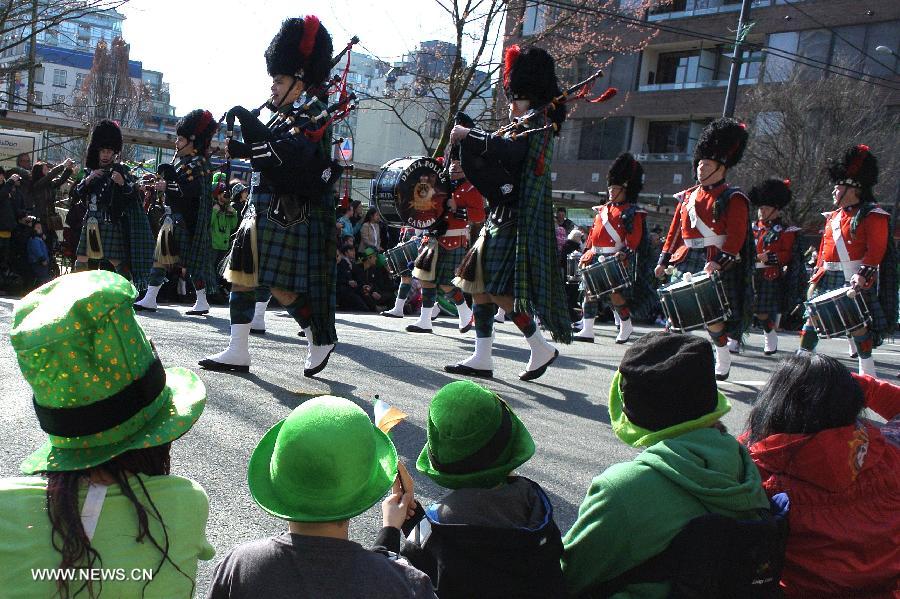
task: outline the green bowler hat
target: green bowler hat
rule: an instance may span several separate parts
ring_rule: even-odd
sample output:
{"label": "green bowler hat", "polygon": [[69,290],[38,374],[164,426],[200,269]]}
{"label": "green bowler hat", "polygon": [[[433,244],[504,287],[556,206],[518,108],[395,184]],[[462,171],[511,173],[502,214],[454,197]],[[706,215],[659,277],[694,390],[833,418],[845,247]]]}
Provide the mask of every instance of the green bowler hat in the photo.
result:
{"label": "green bowler hat", "polygon": [[281,519],[300,522],[329,522],[349,519],[363,512],[376,503],[391,487],[397,475],[397,451],[388,436],[377,428],[363,410],[349,400],[332,396],[320,396],[307,401],[293,410],[289,416],[275,425],[263,436],[251,456],[248,468],[248,484],[252,497],[264,510]]}
{"label": "green bowler hat", "polygon": [[132,284],[118,274],[107,271],[88,271],[58,277],[23,297],[15,312],[10,337],[21,371],[33,390],[33,403],[41,428],[50,435],[48,441],[21,464],[21,471],[26,474],[48,471],[84,470],[101,464],[127,451],[161,445],[175,440],[188,431],[201,414],[206,400],[206,390],[201,380],[192,372],[182,368],[163,368],[150,342],[136,320],[132,305],[138,294]]}
{"label": "green bowler hat", "polygon": [[454,489],[466,487],[492,487],[502,482],[510,472],[531,458],[535,451],[534,441],[523,423],[498,395],[470,381],[457,381],[442,387],[431,400],[427,428],[427,442],[417,460],[416,468],[444,487]]}

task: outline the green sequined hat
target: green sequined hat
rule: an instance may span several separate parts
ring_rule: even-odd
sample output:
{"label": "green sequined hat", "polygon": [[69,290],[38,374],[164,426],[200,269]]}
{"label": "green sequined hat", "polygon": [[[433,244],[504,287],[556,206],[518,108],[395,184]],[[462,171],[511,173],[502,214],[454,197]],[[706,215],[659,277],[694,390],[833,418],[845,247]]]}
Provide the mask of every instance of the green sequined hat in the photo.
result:
{"label": "green sequined hat", "polygon": [[165,444],[183,436],[200,416],[206,401],[206,390],[201,380],[191,371],[181,368],[163,369],[153,347],[136,320],[132,305],[138,294],[133,285],[116,273],[99,270],[66,275],[45,284],[24,297],[15,311],[10,337],[21,371],[33,390],[34,407],[41,427],[49,436],[48,441],[21,464],[22,473],[81,470],[99,465],[127,451]]}

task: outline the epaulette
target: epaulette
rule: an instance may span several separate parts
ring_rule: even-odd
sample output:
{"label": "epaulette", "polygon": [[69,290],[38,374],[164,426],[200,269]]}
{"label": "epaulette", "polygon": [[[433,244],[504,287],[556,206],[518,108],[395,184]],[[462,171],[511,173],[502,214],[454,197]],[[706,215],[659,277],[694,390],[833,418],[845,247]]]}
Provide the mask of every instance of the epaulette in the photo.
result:
{"label": "epaulette", "polygon": [[888,216],[891,214],[887,212],[879,206],[872,209],[867,213],[870,214],[878,214]]}
{"label": "epaulette", "polygon": [[792,225],[791,225],[784,231],[789,233],[792,232],[796,232],[801,231],[803,230],[799,227]]}

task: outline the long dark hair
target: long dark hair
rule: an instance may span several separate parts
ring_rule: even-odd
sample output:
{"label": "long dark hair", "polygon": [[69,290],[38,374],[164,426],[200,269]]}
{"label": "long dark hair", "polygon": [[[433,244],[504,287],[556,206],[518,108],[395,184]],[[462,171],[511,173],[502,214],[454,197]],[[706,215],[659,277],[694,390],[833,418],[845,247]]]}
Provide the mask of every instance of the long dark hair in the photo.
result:
{"label": "long dark hair", "polygon": [[[61,472],[47,472],[47,510],[52,529],[51,540],[54,549],[62,555],[59,569],[76,568],[94,568],[96,562],[102,564],[101,556],[92,546],[83,528],[79,506],[79,491],[82,484],[89,479],[91,471],[98,470],[109,474],[134,506],[138,521],[136,542],[143,542],[146,537],[162,555],[155,572],[167,561],[179,572],[191,581],[193,595],[194,581],[174,563],[168,555],[169,545],[168,533],[159,511],[145,486],[141,475],[150,476],[169,475],[171,467],[169,443],[158,446],[128,451],[103,464],[88,470]],[[86,588],[90,597],[95,597],[94,588],[90,580],[72,594],[66,581],[60,576],[57,582],[58,595],[63,599],[76,595]],[[158,521],[163,531],[162,544],[153,536],[149,528],[148,507],[151,516]],[[127,479],[132,473],[149,505],[145,508]],[[142,595],[151,580],[147,580],[142,589]]]}
{"label": "long dark hair", "polygon": [[812,356],[794,356],[783,360],[760,392],[748,418],[748,445],[777,433],[800,434],[813,434],[826,429],[842,427],[853,423],[865,405],[865,398],[861,388],[844,365],[832,357],[817,354]]}
{"label": "long dark hair", "polygon": [[372,218],[377,212],[377,208],[373,207],[370,207],[367,212],[364,218],[364,223],[367,223],[371,222]]}
{"label": "long dark hair", "polygon": [[32,168],[31,175],[32,185],[38,182],[44,176],[43,169],[45,165],[49,169],[53,169],[53,164],[43,161],[39,161],[34,164]]}

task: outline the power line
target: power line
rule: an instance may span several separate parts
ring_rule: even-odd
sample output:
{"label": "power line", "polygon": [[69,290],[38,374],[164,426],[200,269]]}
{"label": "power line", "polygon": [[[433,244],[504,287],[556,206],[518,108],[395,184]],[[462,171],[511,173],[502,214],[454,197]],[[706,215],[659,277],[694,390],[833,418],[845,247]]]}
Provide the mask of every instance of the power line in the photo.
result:
{"label": "power line", "polygon": [[[559,0],[542,0],[540,4],[567,11],[581,11],[604,16],[639,27],[672,33],[692,38],[720,43],[726,45],[734,45],[733,39],[713,34],[706,34],[673,25],[647,21],[639,18],[597,7],[580,6]],[[784,50],[770,47],[764,44],[744,41],[743,45],[754,50],[763,51],[811,68],[815,68],[884,88],[894,90],[900,89],[892,85],[887,85],[870,80],[879,79],[893,84],[893,80],[875,75],[858,76],[855,70]],[[840,72],[839,69],[848,72]]]}

